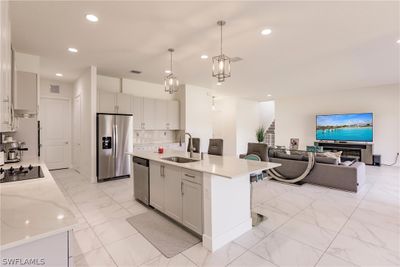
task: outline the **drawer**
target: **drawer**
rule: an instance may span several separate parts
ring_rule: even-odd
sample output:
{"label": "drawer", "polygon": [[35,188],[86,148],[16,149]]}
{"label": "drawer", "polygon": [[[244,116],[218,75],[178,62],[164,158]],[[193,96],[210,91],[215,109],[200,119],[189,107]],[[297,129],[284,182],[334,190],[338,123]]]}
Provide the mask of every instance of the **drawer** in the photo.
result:
{"label": "drawer", "polygon": [[202,172],[195,171],[186,169],[182,169],[182,179],[189,180],[187,181],[193,182],[198,184],[202,184],[202,176],[203,178]]}

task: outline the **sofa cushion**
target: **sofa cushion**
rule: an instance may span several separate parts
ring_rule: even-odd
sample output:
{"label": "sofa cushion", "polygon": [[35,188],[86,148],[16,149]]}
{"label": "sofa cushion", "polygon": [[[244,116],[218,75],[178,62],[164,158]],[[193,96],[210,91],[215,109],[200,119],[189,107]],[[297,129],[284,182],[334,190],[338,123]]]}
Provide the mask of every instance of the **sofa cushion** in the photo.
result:
{"label": "sofa cushion", "polygon": [[329,164],[338,165],[339,163],[338,159],[329,157],[318,157],[318,155],[315,159],[316,162],[319,163]]}
{"label": "sofa cushion", "polygon": [[275,157],[284,159],[295,160],[303,160],[303,155],[298,155],[288,154],[284,152],[276,152],[275,155]]}

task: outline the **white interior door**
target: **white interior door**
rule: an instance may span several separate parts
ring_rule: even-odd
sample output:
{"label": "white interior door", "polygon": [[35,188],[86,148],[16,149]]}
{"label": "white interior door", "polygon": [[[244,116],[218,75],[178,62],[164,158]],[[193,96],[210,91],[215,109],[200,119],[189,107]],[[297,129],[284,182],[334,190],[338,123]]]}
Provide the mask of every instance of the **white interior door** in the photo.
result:
{"label": "white interior door", "polygon": [[41,130],[41,156],[49,169],[54,169],[67,168],[70,166],[71,150],[70,144],[71,116],[70,99],[54,98],[49,98],[43,97],[41,100],[40,110]]}
{"label": "white interior door", "polygon": [[80,171],[80,163],[81,141],[81,99],[80,95],[79,95],[74,98],[73,107],[73,132],[72,130],[73,138],[73,166],[75,170]]}

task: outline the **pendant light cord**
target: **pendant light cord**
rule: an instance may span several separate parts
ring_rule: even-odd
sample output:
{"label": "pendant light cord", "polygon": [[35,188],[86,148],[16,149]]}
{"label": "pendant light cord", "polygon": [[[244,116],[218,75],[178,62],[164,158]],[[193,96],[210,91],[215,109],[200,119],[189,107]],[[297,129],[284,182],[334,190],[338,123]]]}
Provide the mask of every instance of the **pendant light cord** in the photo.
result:
{"label": "pendant light cord", "polygon": [[172,53],[174,52],[170,51],[170,67],[171,71],[170,69],[171,73],[173,73],[172,66]]}
{"label": "pendant light cord", "polygon": [[222,29],[223,25],[221,22],[220,38],[221,36],[220,41],[220,52],[222,56],[222,37],[223,39],[222,34]]}

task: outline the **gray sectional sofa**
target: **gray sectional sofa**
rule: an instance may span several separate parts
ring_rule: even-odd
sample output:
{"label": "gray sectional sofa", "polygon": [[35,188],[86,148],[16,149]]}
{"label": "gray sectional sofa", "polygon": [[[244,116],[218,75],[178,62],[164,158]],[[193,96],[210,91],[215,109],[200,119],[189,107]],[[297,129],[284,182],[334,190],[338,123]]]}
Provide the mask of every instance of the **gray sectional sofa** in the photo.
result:
{"label": "gray sectional sofa", "polygon": [[[348,166],[344,165],[340,165],[336,159],[316,156],[316,162],[311,172],[303,181],[309,183],[343,190],[355,192],[365,183],[365,164],[362,162],[354,162]],[[306,168],[308,159],[306,155],[301,153],[292,155],[287,154],[281,150],[269,148],[268,153],[268,161],[282,164],[283,165],[277,168],[278,172],[287,177],[295,177],[302,173]]]}

